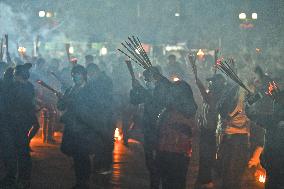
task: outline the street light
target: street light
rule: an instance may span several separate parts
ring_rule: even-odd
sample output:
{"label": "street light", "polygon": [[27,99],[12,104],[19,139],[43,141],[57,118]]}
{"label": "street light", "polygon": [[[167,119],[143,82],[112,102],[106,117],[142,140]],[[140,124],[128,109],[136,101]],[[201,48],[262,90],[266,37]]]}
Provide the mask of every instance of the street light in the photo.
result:
{"label": "street light", "polygon": [[52,12],[46,12],[46,17],[48,18],[52,17]]}
{"label": "street light", "polygon": [[256,20],[258,16],[257,13],[252,13],[252,19]]}
{"label": "street light", "polygon": [[180,13],[175,13],[175,17],[179,17],[180,15]]}
{"label": "street light", "polygon": [[74,47],[72,46],[70,46],[68,51],[69,51],[70,54],[73,54],[74,52]]}
{"label": "street light", "polygon": [[108,52],[107,48],[104,46],[100,49],[100,55],[105,56]]}
{"label": "street light", "polygon": [[42,18],[43,17],[46,15],[45,11],[39,11],[38,14],[38,16]]}
{"label": "street light", "polygon": [[239,15],[239,19],[243,20],[246,19],[246,14],[244,13],[240,13]]}

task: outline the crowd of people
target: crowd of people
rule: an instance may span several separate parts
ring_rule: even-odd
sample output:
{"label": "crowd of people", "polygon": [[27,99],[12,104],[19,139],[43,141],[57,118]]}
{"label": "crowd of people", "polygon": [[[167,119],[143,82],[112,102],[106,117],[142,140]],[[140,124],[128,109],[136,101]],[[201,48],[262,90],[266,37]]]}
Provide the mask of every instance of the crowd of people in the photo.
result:
{"label": "crowd of people", "polygon": [[[99,174],[110,174],[112,166],[113,138],[117,122],[121,121],[124,137],[124,144],[128,146],[128,132],[130,123],[141,126],[144,136],[143,142],[146,166],[149,172],[150,189],[186,189],[187,174],[192,151],[192,143],[193,137],[199,130],[199,171],[195,186],[196,189],[207,189],[216,187],[214,172],[220,179],[220,189],[237,189],[246,188],[247,184],[243,178],[247,173],[248,168],[263,166],[267,173],[266,189],[277,189],[284,188],[283,155],[284,136],[283,123],[284,114],[283,91],[269,91],[269,86],[274,82],[279,83],[280,88],[284,78],[272,75],[268,76],[261,67],[254,63],[255,68],[244,73],[242,66],[230,65],[244,80],[253,92],[249,93],[215,68],[214,58],[205,64],[204,59],[197,60],[196,56],[181,57],[187,60],[179,62],[174,54],[169,54],[167,63],[154,65],[144,70],[137,65],[133,64],[135,77],[131,78],[123,57],[112,56],[108,58],[110,62],[98,61],[91,55],[85,55],[85,63],[79,63],[73,60],[66,63],[57,58],[45,59],[41,56],[30,58],[22,54],[20,58],[12,59],[7,51],[7,61],[0,63],[1,78],[0,87],[0,119],[1,124],[0,131],[1,137],[0,142],[1,158],[5,165],[6,175],[0,182],[0,188],[31,188],[31,179],[32,163],[29,144],[41,127],[43,142],[54,143],[54,131],[63,132],[61,147],[62,152],[73,159],[75,175],[75,184],[74,189],[89,189],[90,174],[94,171]],[[133,113],[141,111],[142,118],[137,120]],[[191,73],[191,65],[198,65]],[[245,78],[241,76],[249,73],[254,73]],[[259,98],[255,98],[253,94],[259,94]],[[89,158],[94,154],[94,159]]]}

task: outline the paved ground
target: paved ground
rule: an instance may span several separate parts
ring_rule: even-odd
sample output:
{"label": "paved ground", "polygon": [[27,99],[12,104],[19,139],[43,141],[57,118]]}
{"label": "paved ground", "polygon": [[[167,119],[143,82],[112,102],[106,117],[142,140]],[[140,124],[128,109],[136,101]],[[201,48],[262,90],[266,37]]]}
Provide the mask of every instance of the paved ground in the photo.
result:
{"label": "paved ground", "polygon": [[[104,177],[100,177],[93,175],[91,181],[91,188],[98,189],[104,188],[105,189],[145,189],[149,188],[148,181],[148,174],[145,167],[143,150],[141,145],[137,140],[130,139],[129,148],[127,148],[119,142],[116,142],[113,156],[114,158],[113,172],[108,178]],[[72,166],[72,160],[61,153],[58,144],[53,145],[49,144],[42,144],[39,138],[33,140],[31,145],[33,152],[32,151],[33,162],[32,189],[70,189],[74,183],[74,178]],[[188,179],[188,189],[193,188],[194,178],[196,177],[198,170],[198,163],[196,155],[194,155],[191,160],[191,164],[189,168]],[[248,186],[244,189],[260,189],[263,187],[256,187]],[[197,152],[197,147],[195,147],[195,152]],[[104,183],[110,183],[107,185]]]}

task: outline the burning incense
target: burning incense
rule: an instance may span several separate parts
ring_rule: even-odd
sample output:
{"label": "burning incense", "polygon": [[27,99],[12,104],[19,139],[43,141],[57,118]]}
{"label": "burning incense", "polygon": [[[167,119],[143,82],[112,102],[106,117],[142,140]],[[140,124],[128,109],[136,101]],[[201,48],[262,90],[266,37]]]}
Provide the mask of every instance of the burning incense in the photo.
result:
{"label": "burning incense", "polygon": [[236,83],[241,87],[247,91],[247,92],[251,94],[251,92],[245,85],[238,76],[233,69],[229,66],[228,62],[231,63],[234,61],[231,59],[228,60],[218,59],[216,64],[217,68],[225,74],[232,80]]}
{"label": "burning incense", "polygon": [[133,37],[128,37],[128,41],[125,41],[125,43],[121,43],[123,47],[127,50],[128,53],[124,52],[123,50],[119,49],[118,50],[130,59],[145,69],[152,67],[151,61],[150,60],[138,37],[132,36]]}

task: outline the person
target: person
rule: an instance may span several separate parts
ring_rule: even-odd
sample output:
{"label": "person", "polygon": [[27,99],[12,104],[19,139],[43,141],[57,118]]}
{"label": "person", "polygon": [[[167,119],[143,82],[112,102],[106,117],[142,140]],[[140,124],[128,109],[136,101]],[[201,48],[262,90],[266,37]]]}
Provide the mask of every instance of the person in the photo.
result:
{"label": "person", "polygon": [[182,64],[178,62],[177,63],[176,56],[172,54],[168,56],[168,62],[166,66],[165,67],[166,76],[171,80],[173,81],[180,80],[186,80],[186,75]]}
{"label": "person", "polygon": [[170,89],[168,98],[166,102],[166,106],[158,116],[158,121],[159,134],[158,132],[159,139],[158,144],[157,157],[158,165],[161,177],[162,185],[162,189],[186,189],[186,180],[187,172],[192,151],[192,139],[193,131],[195,124],[195,115],[197,108],[190,85],[183,81],[179,81],[174,83]]}
{"label": "person", "polygon": [[266,171],[266,176],[265,189],[279,189],[284,188],[284,179],[283,181],[284,173],[283,169],[284,167],[284,155],[283,151],[284,143],[284,100],[284,92],[280,90],[275,96],[273,100],[273,115],[263,115],[254,107],[247,106],[246,109],[249,118],[255,122],[262,127],[266,129],[264,150],[261,155],[261,160],[260,162],[262,166]]}
{"label": "person", "polygon": [[94,56],[90,55],[86,55],[85,58],[85,65],[87,68],[89,64],[94,64]]}
{"label": "person", "polygon": [[[256,77],[254,81],[255,93],[258,93],[265,94],[265,93],[270,82],[273,82],[273,80],[270,76],[266,75],[260,66],[256,66],[254,70],[255,76]],[[254,104],[254,108],[261,110],[262,111],[258,112],[264,115],[271,115],[273,111],[273,101],[269,96],[265,95],[263,95],[263,97],[257,102],[259,103]]]}
{"label": "person", "polygon": [[97,146],[95,156],[93,160],[94,164],[94,169],[97,173],[104,174],[111,174],[112,162],[113,164],[112,154],[114,146],[114,121],[112,116],[113,112],[112,106],[113,104],[113,86],[111,78],[106,75],[105,72],[101,71],[96,64],[90,63],[87,67],[87,73],[89,81],[87,86],[89,89],[91,94],[93,94],[96,99],[100,102],[101,125],[98,125],[105,131],[101,134],[101,138],[104,144],[103,146]]}
{"label": "person", "polygon": [[214,164],[214,160],[216,159],[216,132],[218,117],[217,104],[226,86],[226,81],[224,77],[220,74],[216,74],[212,77],[207,79],[209,83],[209,88],[208,92],[198,77],[196,75],[196,83],[203,99],[202,113],[200,121],[201,121],[200,127],[200,131],[199,156],[199,171],[196,183],[196,188],[213,188],[213,183],[212,172]]}
{"label": "person", "polygon": [[[247,167],[257,166],[257,161],[255,161],[259,156],[262,150],[263,140],[259,139],[255,139],[251,137],[251,123],[247,116],[245,109],[245,97],[246,93],[243,89],[238,86],[232,85],[228,89],[219,100],[218,111],[220,115],[220,119],[218,124],[220,124],[222,129],[222,137],[218,154],[218,159],[221,165],[220,169],[222,184],[222,188],[226,189],[229,188],[235,189],[239,189],[247,183],[242,179],[247,172]],[[257,143],[253,145],[254,149],[250,148],[251,141],[255,141]],[[250,155],[250,150],[252,152]]]}
{"label": "person", "polygon": [[[76,182],[74,189],[84,189],[89,188],[89,181],[91,173],[91,162],[89,156],[95,153],[95,147],[97,146],[96,139],[100,137],[98,133],[102,132],[100,127],[93,127],[100,125],[99,120],[100,114],[100,110],[97,105],[99,104],[97,100],[90,91],[87,87],[87,72],[85,68],[80,65],[75,65],[72,69],[71,73],[74,84],[71,88],[67,89],[63,96],[59,97],[58,104],[58,109],[65,112],[61,117],[61,120],[64,124],[64,128],[61,146],[61,150],[64,154],[73,158]],[[99,145],[103,145],[102,143]]]}
{"label": "person", "polygon": [[156,122],[158,114],[164,107],[164,102],[158,99],[162,96],[158,96],[163,92],[159,92],[161,86],[170,86],[170,83],[165,78],[161,77],[155,87],[155,81],[152,72],[156,73],[160,73],[157,67],[153,67],[144,71],[143,74],[146,84],[146,89],[136,80],[132,80],[132,88],[130,92],[130,102],[135,105],[144,104],[143,121],[142,120],[144,139],[144,150],[146,166],[149,172],[150,176],[150,189],[158,189],[160,184],[160,174],[158,170],[156,158],[157,148],[158,130],[156,126]]}
{"label": "person", "polygon": [[[2,95],[4,103],[5,112],[3,116],[4,123],[1,129],[2,131],[1,143],[3,152],[4,160],[6,167],[6,175],[1,182],[2,187],[15,187],[16,184],[18,188],[27,189],[31,187],[31,180],[32,162],[29,149],[29,143],[35,132],[32,132],[29,136],[29,132],[34,126],[34,130],[38,130],[39,126],[36,116],[35,103],[35,93],[33,85],[28,80],[30,75],[29,70],[32,65],[28,63],[23,65],[19,65],[15,67],[13,76],[14,80],[12,83],[11,79],[11,75],[7,75],[6,85],[4,85],[4,89],[5,95]],[[16,178],[17,174],[19,178]],[[11,72],[10,69],[8,74]]]}

